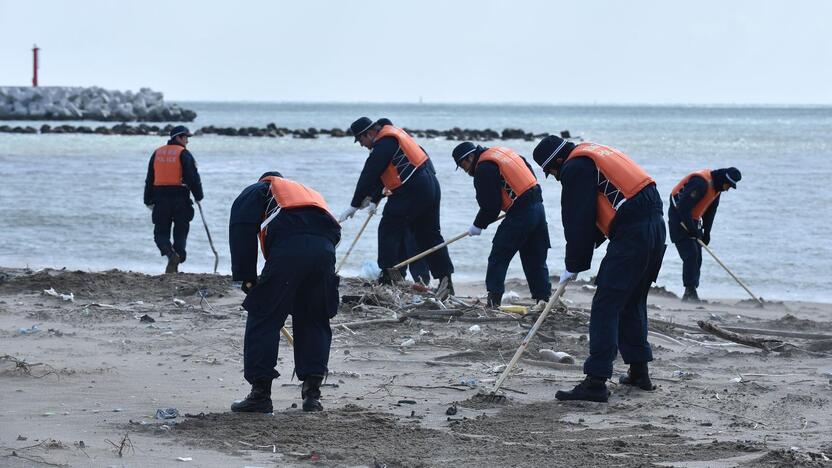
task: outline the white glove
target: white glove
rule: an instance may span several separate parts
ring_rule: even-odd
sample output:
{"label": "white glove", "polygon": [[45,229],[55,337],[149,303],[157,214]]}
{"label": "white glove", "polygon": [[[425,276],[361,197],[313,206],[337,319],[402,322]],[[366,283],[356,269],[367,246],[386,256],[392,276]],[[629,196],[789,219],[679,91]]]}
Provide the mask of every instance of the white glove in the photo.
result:
{"label": "white glove", "polygon": [[472,224],[468,229],[468,235],[471,236],[478,236],[482,233],[482,229]]}
{"label": "white glove", "polygon": [[359,209],[351,206],[342,212],[338,219],[339,224],[344,222],[346,220],[354,216],[354,215],[358,210]]}
{"label": "white glove", "polygon": [[560,274],[560,279],[559,284],[562,284],[576,279],[577,277],[577,273],[572,273],[565,269],[561,275]]}
{"label": "white glove", "polygon": [[147,204],[146,207],[151,211],[153,211],[154,207],[154,204]]}
{"label": "white glove", "polygon": [[370,215],[374,215],[376,213],[377,209],[377,204],[372,202],[367,205],[368,212]]}

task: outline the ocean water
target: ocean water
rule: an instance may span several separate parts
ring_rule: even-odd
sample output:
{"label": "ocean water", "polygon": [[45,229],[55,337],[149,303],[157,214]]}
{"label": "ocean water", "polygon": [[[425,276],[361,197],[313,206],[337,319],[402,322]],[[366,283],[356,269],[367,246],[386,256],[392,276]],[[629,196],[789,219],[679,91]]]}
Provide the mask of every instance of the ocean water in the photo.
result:
{"label": "ocean water", "polygon": [[[832,197],[827,188],[832,177],[832,107],[686,107],[363,104],[192,103],[181,103],[200,114],[193,126],[263,126],[271,122],[291,128],[346,128],[357,116],[388,117],[398,125],[414,128],[519,128],[535,132],[556,132],[568,128],[574,136],[619,148],[630,155],[655,178],[665,203],[672,186],[693,169],[737,166],[744,174],[738,190],[723,195],[713,231],[711,247],[757,294],[769,299],[832,301],[832,245],[829,234]],[[153,242],[150,214],[141,201],[149,155],[165,138],[86,135],[0,135],[0,265],[100,270],[114,268],[152,273],[163,272],[164,262]],[[347,206],[367,152],[348,138],[321,137],[315,140],[205,136],[192,138],[189,148],[197,159],[206,195],[203,206],[220,258],[220,272],[230,272],[227,231],[230,204],[241,189],[267,170],[277,170],[320,191],[337,214]],[[432,156],[442,188],[442,227],[446,238],[468,229],[477,209],[471,178],[462,172],[454,172],[450,152],[457,142],[425,138],[419,142]],[[494,226],[478,238],[464,239],[449,247],[459,280],[483,280]],[[543,190],[552,245],[547,262],[553,275],[562,271],[564,243],[560,215],[560,184],[552,178],[544,179],[537,169]],[[745,292],[705,253],[699,295],[709,298],[746,298]],[[198,213],[191,225],[187,261],[180,269],[190,272],[210,272],[214,261]],[[342,272],[357,275],[362,263],[376,258],[377,218],[372,221]],[[658,283],[674,291],[681,292],[681,262],[670,244]],[[361,213],[345,223],[339,255],[346,251],[365,215]],[[535,142],[516,141],[499,142],[530,158]],[[523,277],[518,257],[514,259],[508,276]],[[590,274],[595,274],[606,247],[597,249]]]}

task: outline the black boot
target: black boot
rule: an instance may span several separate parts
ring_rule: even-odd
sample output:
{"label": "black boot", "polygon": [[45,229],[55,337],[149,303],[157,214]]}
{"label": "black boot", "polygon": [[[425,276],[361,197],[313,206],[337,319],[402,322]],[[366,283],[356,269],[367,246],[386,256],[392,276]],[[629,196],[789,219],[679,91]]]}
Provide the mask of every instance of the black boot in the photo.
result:
{"label": "black boot", "polygon": [[450,274],[446,275],[446,276],[439,278],[439,285],[435,293],[436,298],[441,301],[446,299],[450,296],[455,294],[451,276]]}
{"label": "black boot", "polygon": [[181,259],[179,255],[172,249],[166,254],[168,261],[166,268],[165,273],[178,273],[178,266],[180,262],[181,264]]}
{"label": "black boot", "polygon": [[388,271],[385,269],[383,269],[381,275],[378,280],[378,283],[384,285],[393,285],[395,282]]}
{"label": "black boot", "polygon": [[272,380],[254,381],[250,394],[243,400],[234,402],[231,406],[231,412],[269,413],[273,412],[272,400],[270,399]]}
{"label": "black boot", "polygon": [[619,383],[623,385],[629,385],[634,386],[646,391],[652,391],[656,389],[656,387],[652,382],[649,376],[648,365],[645,361],[645,363],[631,363],[627,375],[619,377]]}
{"label": "black boot", "polygon": [[320,388],[323,380],[323,376],[317,375],[310,375],[303,381],[302,390],[302,398],[303,400],[302,409],[307,412],[322,411],[323,407],[320,401],[321,393]]}
{"label": "black boot", "polygon": [[698,296],[697,291],[695,287],[686,287],[683,295],[681,300],[684,302],[688,302],[697,303],[701,302],[701,300]]}
{"label": "black boot", "polygon": [[495,308],[499,308],[501,304],[502,294],[500,293],[496,293],[488,292],[487,303],[488,307]]}
{"label": "black boot", "polygon": [[556,392],[556,398],[562,401],[573,400],[577,400],[599,402],[607,402],[610,393],[605,384],[606,378],[587,375],[585,379],[577,385],[571,390],[564,391],[560,390]]}

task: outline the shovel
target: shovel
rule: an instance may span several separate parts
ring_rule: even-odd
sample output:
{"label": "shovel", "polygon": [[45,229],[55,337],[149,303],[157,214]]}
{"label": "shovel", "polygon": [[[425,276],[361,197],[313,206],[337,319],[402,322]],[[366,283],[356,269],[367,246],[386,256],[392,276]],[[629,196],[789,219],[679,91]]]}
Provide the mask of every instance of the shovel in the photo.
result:
{"label": "shovel", "polygon": [[215,248],[212,239],[210,232],[208,228],[206,220],[204,216],[200,201],[197,201],[197,207],[198,205],[200,215],[203,222],[209,243],[211,249],[214,255],[215,259],[213,271],[214,275],[217,273],[218,261],[218,253]]}
{"label": "shovel", "polygon": [[[403,278],[400,272],[400,269],[433,253],[459,240],[469,236],[468,231],[465,231],[444,242],[439,244],[396,265],[386,270],[388,276],[394,284],[403,281]],[[503,213],[495,219],[498,220],[502,219],[507,215]]]}
{"label": "shovel", "polygon": [[[763,301],[759,298],[747,287],[745,283],[736,276],[716,255],[702,240],[697,238],[696,239],[700,246],[706,250],[716,261],[751,297],[758,303],[760,307],[764,307]],[[687,226],[683,223],[681,223],[683,228],[687,231]]]}
{"label": "shovel", "polygon": [[492,390],[483,397],[487,401],[499,403],[505,401],[506,397],[497,393],[500,388],[509,375],[524,352],[553,307],[563,293],[567,283],[561,283],[554,294],[550,298],[540,315],[522,342],[512,358],[496,382]]}

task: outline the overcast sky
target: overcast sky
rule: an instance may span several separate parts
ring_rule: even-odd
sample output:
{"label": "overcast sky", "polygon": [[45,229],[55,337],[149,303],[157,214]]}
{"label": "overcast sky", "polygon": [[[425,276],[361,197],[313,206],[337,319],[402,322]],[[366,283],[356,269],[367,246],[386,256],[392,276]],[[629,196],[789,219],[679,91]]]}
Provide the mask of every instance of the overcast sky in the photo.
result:
{"label": "overcast sky", "polygon": [[134,89],[150,86],[172,100],[327,101],[426,102],[520,103],[711,103],[832,104],[832,1],[670,1],[544,1],[524,0],[498,1],[246,1],[80,1],[0,0],[0,85],[28,85],[31,81],[31,47],[36,42],[41,48],[40,85],[96,85],[112,89]]}

